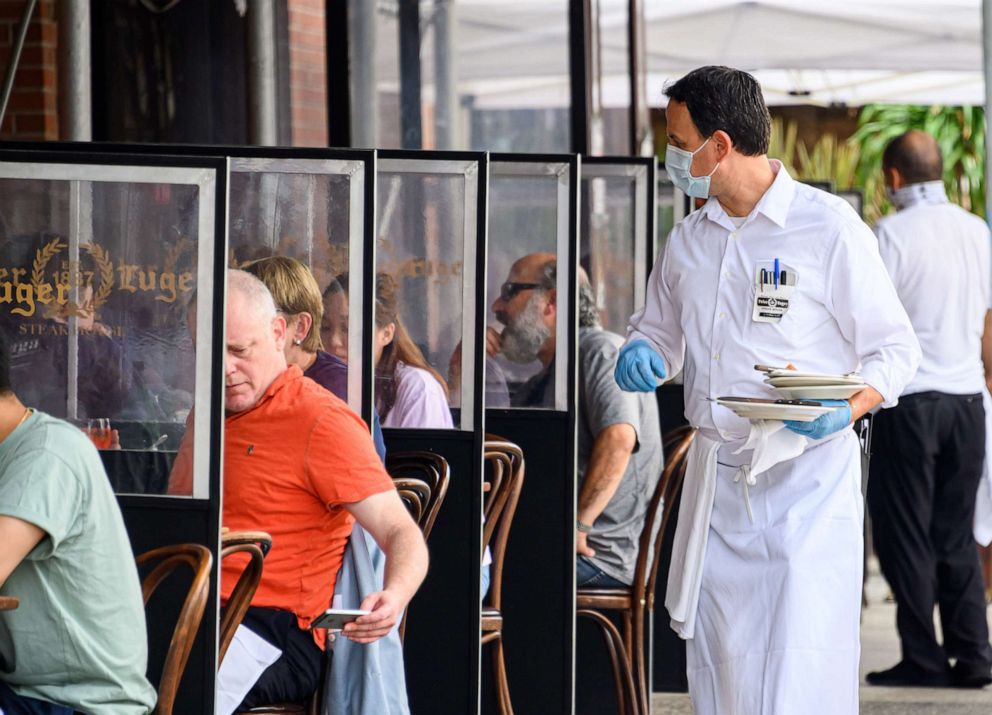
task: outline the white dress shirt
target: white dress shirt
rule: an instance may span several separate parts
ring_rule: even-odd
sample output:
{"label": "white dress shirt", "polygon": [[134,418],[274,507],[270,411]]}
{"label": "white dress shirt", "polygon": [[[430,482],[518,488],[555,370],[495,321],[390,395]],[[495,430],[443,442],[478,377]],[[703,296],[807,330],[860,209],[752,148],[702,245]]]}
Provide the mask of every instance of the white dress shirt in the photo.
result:
{"label": "white dress shirt", "polygon": [[981,359],[981,342],[986,311],[992,307],[992,267],[990,263],[990,232],[985,222],[976,216],[948,202],[941,182],[929,182],[923,186],[934,184],[935,189],[913,201],[897,213],[880,220],[877,229],[880,253],[901,301],[909,316],[922,348],[922,359],[915,377],[902,394],[935,391],[952,394],[982,393],[984,383],[984,371]]}
{"label": "white dress shirt", "polygon": [[[644,308],[632,317],[627,340],[646,339],[663,357],[669,377],[684,366],[686,418],[711,439],[740,443],[749,435],[749,422],[708,399],[728,395],[779,398],[754,367],[755,363],[782,367],[791,362],[800,370],[833,373],[857,371],[892,406],[912,377],[920,358],[919,344],[880,257],[874,235],[843,199],[794,181],[778,161],[770,161],[777,178],[742,225],[737,229],[715,197],[672,229],[663,257],[650,276]],[[752,317],[756,267],[777,259],[799,276],[786,315],[777,323],[756,322]]]}

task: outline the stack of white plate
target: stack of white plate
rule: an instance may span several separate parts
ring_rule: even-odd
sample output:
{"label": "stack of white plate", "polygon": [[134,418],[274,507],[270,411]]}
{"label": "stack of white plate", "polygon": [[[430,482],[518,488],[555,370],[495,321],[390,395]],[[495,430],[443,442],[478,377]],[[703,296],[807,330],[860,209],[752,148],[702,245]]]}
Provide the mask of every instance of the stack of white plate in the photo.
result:
{"label": "stack of white plate", "polygon": [[770,385],[787,400],[847,399],[867,387],[860,376],[855,374],[836,375],[782,369],[768,371],[765,383]]}
{"label": "stack of white plate", "polygon": [[794,401],[785,402],[762,398],[736,397],[728,396],[716,398],[715,402],[731,410],[741,417],[750,420],[790,420],[808,422],[815,420],[820,416],[837,408],[829,406],[824,406],[815,401]]}

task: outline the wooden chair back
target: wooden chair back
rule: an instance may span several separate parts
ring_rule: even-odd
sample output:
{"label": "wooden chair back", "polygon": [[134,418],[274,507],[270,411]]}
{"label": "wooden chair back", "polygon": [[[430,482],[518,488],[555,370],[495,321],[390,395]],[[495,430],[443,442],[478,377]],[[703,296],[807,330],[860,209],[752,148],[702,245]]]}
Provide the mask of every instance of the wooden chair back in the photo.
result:
{"label": "wooden chair back", "polygon": [[[234,532],[235,538],[230,540],[227,535],[222,536],[221,558],[224,559],[239,553],[247,554],[249,558],[227,602],[220,620],[218,652],[218,665],[223,662],[227,650],[250,605],[262,577],[265,553],[256,539],[240,536],[249,532]],[[267,542],[271,546],[271,536]]]}
{"label": "wooden chair back", "polygon": [[429,499],[419,522],[426,542],[429,536],[447,491],[450,477],[450,470],[447,460],[440,455],[429,451],[405,451],[387,454],[386,469],[394,481],[399,478],[410,478],[418,480],[428,485],[430,489]]}
{"label": "wooden chair back", "polygon": [[665,534],[685,477],[687,454],[697,431],[688,424],[674,429],[661,437],[665,459],[662,475],[654,493],[640,538],[638,559],[635,575],[634,592],[636,598],[642,593],[648,609],[653,609],[656,589],[658,566]]}
{"label": "wooden chair back", "polygon": [[392,479],[400,497],[413,519],[424,531],[429,513],[429,508],[431,500],[431,490],[429,485],[419,479],[399,477]]}
{"label": "wooden chair back", "polygon": [[487,435],[484,445],[485,460],[491,466],[490,479],[490,488],[486,496],[484,508],[486,515],[483,547],[489,546],[492,558],[490,585],[488,599],[490,606],[496,609],[501,609],[501,590],[504,561],[510,530],[519,500],[525,473],[525,462],[522,450],[515,444],[495,435]]}
{"label": "wooden chair back", "polygon": [[174,629],[158,689],[158,704],[155,711],[156,715],[171,715],[174,705],[178,687],[203,616],[209,592],[212,555],[207,547],[197,544],[180,544],[153,549],[136,557],[138,567],[151,567],[142,581],[142,593],[146,608],[151,596],[162,582],[179,567],[187,566],[193,571],[193,577]]}

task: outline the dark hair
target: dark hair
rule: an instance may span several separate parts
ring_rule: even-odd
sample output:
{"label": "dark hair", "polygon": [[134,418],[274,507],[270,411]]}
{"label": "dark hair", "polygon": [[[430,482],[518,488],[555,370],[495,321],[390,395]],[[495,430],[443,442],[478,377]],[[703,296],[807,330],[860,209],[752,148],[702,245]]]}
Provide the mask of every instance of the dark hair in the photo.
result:
{"label": "dark hair", "polygon": [[718,130],[723,130],[728,134],[738,152],[748,156],[759,156],[768,153],[771,129],[770,114],[764,101],[760,85],[753,76],[740,70],[722,66],[705,66],[694,70],[666,88],[663,93],[670,99],[685,104],[694,124],[703,137],[710,137]]}
{"label": "dark hair", "polygon": [[896,137],[887,146],[883,153],[882,162],[883,169],[893,168],[897,170],[906,184],[913,184],[941,180],[943,175],[943,159],[938,144],[930,135],[923,132],[910,130]]}
{"label": "dark hair", "polygon": [[326,299],[333,295],[340,293],[348,294],[349,290],[349,272],[343,272],[331,280],[331,281],[324,290],[321,298]]}
{"label": "dark hair", "polygon": [[427,362],[422,352],[409,335],[399,316],[398,295],[399,286],[393,277],[385,273],[378,273],[376,277],[376,306],[375,321],[377,329],[382,329],[391,324],[395,326],[392,342],[384,347],[378,364],[375,370],[376,392],[376,406],[380,419],[385,420],[396,401],[396,387],[395,374],[397,363],[401,361],[407,365],[425,370],[440,384],[447,398],[449,389],[442,375]]}
{"label": "dark hair", "polygon": [[0,327],[0,395],[7,394],[12,391],[10,376],[10,346],[4,330]]}

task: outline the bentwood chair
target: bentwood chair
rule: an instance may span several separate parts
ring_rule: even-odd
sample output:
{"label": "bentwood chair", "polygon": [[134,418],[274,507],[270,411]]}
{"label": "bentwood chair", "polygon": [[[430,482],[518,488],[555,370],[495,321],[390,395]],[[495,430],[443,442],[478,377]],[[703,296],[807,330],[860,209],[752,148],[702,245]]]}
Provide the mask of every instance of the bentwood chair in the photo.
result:
{"label": "bentwood chair", "polygon": [[[653,610],[658,567],[665,533],[684,480],[687,454],[696,432],[688,426],[682,426],[663,436],[665,463],[662,474],[652,495],[640,537],[633,586],[613,588],[578,588],[576,594],[577,615],[591,619],[601,630],[612,665],[619,711],[623,715],[648,715],[650,694],[647,680],[645,630],[647,615]],[[606,612],[620,613],[624,631],[623,637]]]}
{"label": "bentwood chair", "polygon": [[240,553],[248,554],[248,560],[227,602],[220,620],[218,654],[218,665],[222,662],[230,644],[250,605],[262,577],[265,556],[271,547],[272,539],[268,533],[259,531],[235,531],[221,534],[221,558],[224,559]]}
{"label": "bentwood chair", "polygon": [[425,483],[430,489],[429,498],[423,509],[421,517],[417,520],[426,541],[429,536],[447,491],[450,478],[450,470],[447,460],[440,455],[429,451],[402,451],[388,454],[386,458],[386,469],[395,482],[399,479],[410,478]]}
{"label": "bentwood chair", "polygon": [[525,462],[522,451],[518,446],[498,436],[487,435],[484,445],[484,454],[487,465],[488,487],[484,494],[483,510],[485,519],[483,534],[483,551],[488,545],[492,555],[490,587],[487,595],[488,605],[483,604],[481,624],[481,644],[492,644],[493,683],[500,715],[513,715],[503,648],[503,622],[501,598],[501,591],[505,557],[509,533],[519,500],[525,472]]}
{"label": "bentwood chair", "polygon": [[138,567],[151,567],[142,582],[143,599],[146,607],[151,596],[162,582],[181,566],[187,566],[193,571],[193,577],[174,629],[158,689],[158,703],[155,711],[156,715],[172,715],[177,691],[204,613],[209,591],[212,554],[206,547],[198,544],[180,544],[153,549],[136,557]]}
{"label": "bentwood chair", "polygon": [[428,516],[431,497],[431,490],[428,484],[418,479],[398,477],[393,479],[393,481],[401,500],[413,519],[423,531]]}

